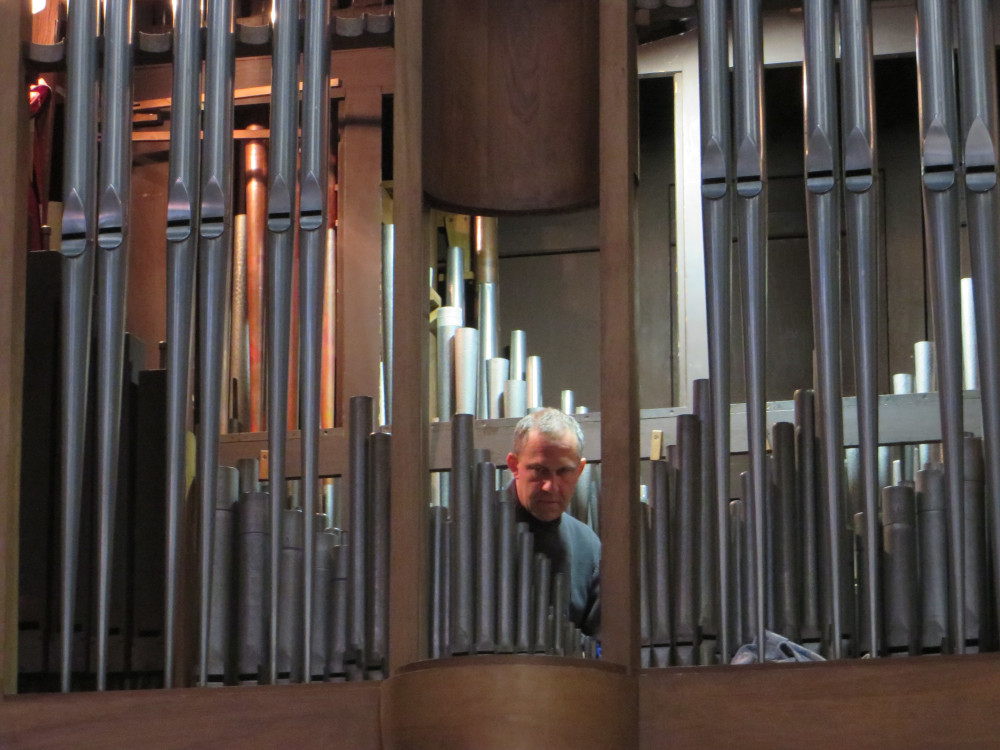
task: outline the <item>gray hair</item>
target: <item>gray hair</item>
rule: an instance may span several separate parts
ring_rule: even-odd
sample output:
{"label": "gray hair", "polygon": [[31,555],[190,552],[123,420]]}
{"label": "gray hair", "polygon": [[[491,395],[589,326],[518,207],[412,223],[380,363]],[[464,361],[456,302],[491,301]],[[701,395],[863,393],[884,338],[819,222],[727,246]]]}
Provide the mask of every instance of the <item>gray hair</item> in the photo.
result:
{"label": "gray hair", "polygon": [[554,408],[546,407],[530,413],[519,420],[514,431],[513,452],[518,455],[523,448],[531,431],[537,431],[550,439],[559,439],[564,437],[567,433],[575,437],[577,444],[577,452],[582,457],[584,445],[584,434],[578,422],[574,417]]}

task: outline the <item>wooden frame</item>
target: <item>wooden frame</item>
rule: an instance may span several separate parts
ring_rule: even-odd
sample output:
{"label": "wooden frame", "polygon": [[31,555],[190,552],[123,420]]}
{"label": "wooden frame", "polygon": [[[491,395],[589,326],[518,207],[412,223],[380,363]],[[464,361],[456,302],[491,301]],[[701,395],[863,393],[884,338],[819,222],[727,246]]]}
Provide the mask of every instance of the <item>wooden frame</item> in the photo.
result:
{"label": "wooden frame", "polygon": [[[601,71],[602,419],[600,436],[605,505],[605,657],[619,673],[613,712],[621,721],[613,742],[620,747],[655,747],[665,744],[758,747],[813,745],[944,746],[991,743],[1000,731],[1000,715],[992,709],[1000,682],[997,655],[807,665],[655,670],[638,670],[637,506],[641,424],[670,414],[649,415],[641,423],[637,403],[634,306],[635,56],[632,2],[601,0]],[[400,740],[391,708],[403,683],[383,683],[207,689],[36,696],[0,697],[0,746],[22,747],[189,746],[216,743],[268,747],[291,742],[298,746],[392,747]],[[421,175],[420,125],[422,0],[408,0],[396,7],[395,122],[396,319],[393,470],[390,668],[395,673],[414,674],[404,667],[426,658],[426,508],[432,439],[428,424],[425,215]],[[0,85],[9,105],[0,109],[0,132],[15,134],[0,143],[0,163],[14,176],[0,188],[0,413],[0,597],[5,621],[0,631],[0,673],[5,676],[4,693],[11,692],[15,667],[19,409],[23,329],[23,211],[27,121],[22,86],[25,74],[20,49],[31,23],[26,2],[0,4]],[[538,676],[552,664],[514,659],[509,673],[524,673],[523,689],[540,691]],[[247,448],[257,436],[232,438],[227,445]],[[342,441],[342,431],[331,430],[327,441]],[[551,746],[539,735],[536,746]]]}

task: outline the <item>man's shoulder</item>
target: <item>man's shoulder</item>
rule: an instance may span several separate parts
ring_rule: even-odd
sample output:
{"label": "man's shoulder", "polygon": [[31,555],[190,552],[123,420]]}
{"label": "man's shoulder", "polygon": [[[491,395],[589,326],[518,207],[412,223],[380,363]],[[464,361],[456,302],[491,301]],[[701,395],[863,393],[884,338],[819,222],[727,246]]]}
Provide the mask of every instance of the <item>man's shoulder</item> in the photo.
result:
{"label": "man's shoulder", "polygon": [[585,524],[568,513],[564,513],[561,520],[561,525],[566,533],[575,539],[591,546],[599,550],[601,546],[600,538],[589,525]]}

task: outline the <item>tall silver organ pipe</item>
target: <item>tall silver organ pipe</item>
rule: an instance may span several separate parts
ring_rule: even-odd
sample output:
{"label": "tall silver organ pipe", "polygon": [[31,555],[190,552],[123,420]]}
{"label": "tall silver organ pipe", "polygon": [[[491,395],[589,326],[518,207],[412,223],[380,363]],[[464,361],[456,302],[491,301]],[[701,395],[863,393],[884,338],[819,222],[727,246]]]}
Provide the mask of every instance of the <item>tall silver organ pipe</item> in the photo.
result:
{"label": "tall silver organ pipe", "polygon": [[963,390],[980,390],[975,313],[975,305],[974,282],[972,278],[961,278],[961,311]]}
{"label": "tall silver organ pipe", "polygon": [[936,348],[942,437],[949,512],[949,560],[951,589],[949,639],[956,653],[963,653],[964,609],[962,467],[962,445],[963,429],[959,287],[959,245],[957,171],[959,167],[958,120],[953,66],[951,3],[944,0],[917,0],[917,49],[920,113],[921,157],[924,211],[934,337]]}
{"label": "tall silver organ pipe", "polygon": [[457,307],[464,311],[465,307],[464,278],[464,251],[460,246],[452,245],[448,250],[446,270],[446,290],[445,305],[452,307]]}
{"label": "tall silver organ pipe", "polygon": [[96,325],[97,329],[97,497],[99,503],[97,633],[97,690],[105,690],[108,658],[108,632],[111,601],[111,571],[117,497],[123,377],[125,309],[128,258],[131,168],[132,46],[132,0],[109,0],[105,3],[104,60],[102,86],[102,142],[98,196]]}
{"label": "tall silver organ pipe", "polygon": [[479,364],[478,360],[480,335],[477,329],[469,327],[464,327],[456,330],[454,337],[454,369],[455,373],[454,402],[454,413],[475,415],[477,406],[477,384],[479,372]]}
{"label": "tall silver organ pipe", "polygon": [[462,308],[451,306],[443,306],[438,308],[437,327],[437,394],[438,416],[441,421],[449,421],[454,411],[454,377],[455,373],[454,340],[456,331],[464,325],[464,314]]}
{"label": "tall silver organ pipe", "polygon": [[836,92],[833,6],[831,0],[806,0],[804,5],[805,95],[806,110],[805,157],[807,211],[813,308],[814,336],[816,346],[818,415],[820,429],[820,469],[830,583],[827,593],[826,613],[831,636],[829,653],[835,658],[840,658],[842,618],[841,517],[843,442],[840,346],[840,221]]}
{"label": "tall silver organ pipe", "polygon": [[[1000,449],[1000,381],[996,376],[1000,363],[1000,310],[997,296],[1000,291],[1000,260],[997,256],[997,216],[1000,211],[1000,189],[997,185],[998,114],[997,109],[993,3],[988,0],[961,0],[958,4],[960,32],[959,36],[961,121],[971,262],[975,287],[975,318],[980,377],[978,382],[982,404],[983,434],[986,455],[995,457]],[[986,484],[987,514],[995,568],[1000,552],[1000,460],[986,461]],[[994,575],[994,599],[1000,608],[1000,576]]]}
{"label": "tall silver organ pipe", "polygon": [[508,418],[515,417],[519,418],[527,415],[527,384],[525,380],[518,380],[512,379],[506,381],[504,389],[503,402],[503,416]]}
{"label": "tall silver organ pipe", "polygon": [[561,391],[560,398],[560,410],[567,414],[573,414],[575,407],[575,396],[572,390],[565,389]]}
{"label": "tall silver organ pipe", "polygon": [[937,390],[936,367],[936,349],[934,341],[919,341],[914,343],[914,373],[912,387],[912,393],[929,393]]}
{"label": "tall silver organ pipe", "polygon": [[174,656],[178,593],[180,532],[186,487],[186,425],[190,389],[189,376],[194,288],[194,268],[199,234],[200,176],[199,172],[200,150],[201,3],[196,0],[179,0],[174,9],[172,108],[167,208],[167,362],[166,538],[164,652],[164,687],[174,686]]}
{"label": "tall silver organ pipe", "polygon": [[[757,588],[755,632],[764,638],[764,518],[767,489],[765,395],[767,232],[766,150],[763,129],[764,116],[763,93],[763,45],[760,0],[738,0],[734,6],[733,32],[734,82],[734,142],[736,149],[735,173],[738,215],[737,227],[743,289],[743,329],[747,398],[746,406],[750,462],[751,504],[755,538],[754,553],[754,581]],[[765,650],[761,648],[757,657],[763,663]]]}
{"label": "tall silver organ pipe", "polygon": [[511,331],[510,338],[510,353],[509,357],[511,361],[510,376],[512,380],[524,380],[526,376],[526,363],[527,359],[526,348],[526,331],[516,329]]}
{"label": "tall silver organ pipe", "polygon": [[202,161],[198,302],[200,315],[199,342],[200,381],[198,390],[200,409],[197,470],[201,516],[198,682],[203,685],[207,682],[208,628],[211,604],[211,571],[216,482],[220,426],[219,421],[226,295],[232,237],[232,149],[234,57],[233,0],[214,0],[208,4],[208,32],[206,53],[204,131]]}
{"label": "tall silver organ pipe", "polygon": [[[384,424],[392,424],[392,415],[393,353],[394,281],[395,228],[393,224],[382,224],[382,360],[383,374],[382,403],[385,415]],[[327,96],[327,107],[330,100]]]}
{"label": "tall silver organ pipe", "polygon": [[532,355],[527,358],[526,373],[525,379],[527,386],[526,407],[529,412],[542,407],[544,404],[542,381],[542,362],[541,357]]}
{"label": "tall silver organ pipe", "polygon": [[[294,221],[298,119],[297,93],[298,41],[298,2],[294,0],[275,0],[273,15],[272,87],[270,109],[269,179],[267,212],[268,366],[267,380],[268,398],[268,446],[270,457],[271,509],[272,528],[278,528],[285,501],[285,466],[288,402],[291,295],[294,254]],[[276,675],[276,661],[278,618],[278,588],[281,553],[278,535],[272,535],[270,561],[271,566],[269,628],[269,666],[272,682]]]}
{"label": "tall silver organ pipe", "polygon": [[842,155],[846,225],[846,247],[849,263],[860,456],[860,484],[864,502],[866,619],[864,623],[870,653],[876,657],[880,651],[881,618],[879,604],[881,587],[877,538],[879,493],[877,459],[878,421],[877,342],[875,324],[877,311],[876,206],[878,166],[874,114],[873,57],[870,0],[843,0],[840,5],[843,82],[841,91],[843,144]]}
{"label": "tall silver organ pipe", "polygon": [[62,238],[61,379],[61,433],[63,448],[60,467],[61,502],[61,691],[70,691],[75,617],[75,600],[83,478],[94,265],[94,245],[96,238],[95,194],[97,135],[97,53],[98,3],[94,0],[81,0],[68,9],[66,128]]}
{"label": "tall silver organ pipe", "polygon": [[497,286],[493,283],[480,283],[478,287],[478,313],[477,322],[479,333],[479,358],[478,377],[479,385],[477,401],[476,416],[482,419],[489,418],[489,398],[487,390],[488,374],[488,361],[498,355],[498,313]]}
{"label": "tall silver organ pipe", "polygon": [[503,403],[505,395],[505,386],[509,376],[509,360],[505,358],[494,357],[487,361],[487,374],[486,389],[488,396],[488,407],[487,418],[494,419],[503,417]]}
{"label": "tall silver organ pipe", "polygon": [[[308,0],[306,12],[303,64],[302,131],[299,222],[300,238],[300,312],[301,434],[304,543],[301,574],[303,582],[302,641],[303,677],[308,683],[313,673],[311,664],[313,608],[322,604],[312,600],[315,547],[315,516],[320,493],[318,470],[322,360],[324,291],[328,213],[327,205],[329,166],[329,122],[330,118],[328,4],[325,0]],[[387,360],[386,384],[391,383],[391,363]],[[384,319],[391,325],[391,314]],[[389,337],[391,352],[391,327]]]}
{"label": "tall silver organ pipe", "polygon": [[699,56],[701,111],[701,165],[703,233],[704,237],[709,356],[714,440],[714,485],[711,489],[718,525],[718,578],[720,630],[719,649],[725,663],[734,651],[730,636],[730,604],[728,539],[730,399],[730,343],[732,152],[728,55],[727,3],[723,0],[703,0],[699,5]]}

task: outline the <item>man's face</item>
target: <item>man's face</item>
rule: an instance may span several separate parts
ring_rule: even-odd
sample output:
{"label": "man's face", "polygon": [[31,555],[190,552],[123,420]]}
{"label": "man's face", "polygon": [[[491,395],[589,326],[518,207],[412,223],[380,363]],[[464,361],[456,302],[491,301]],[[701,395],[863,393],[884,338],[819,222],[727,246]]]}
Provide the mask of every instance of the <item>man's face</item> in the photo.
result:
{"label": "man's face", "polygon": [[554,521],[567,509],[586,460],[580,458],[575,437],[567,433],[557,439],[547,437],[536,430],[531,430],[519,454],[508,453],[507,464],[512,474],[520,503],[535,517],[543,521]]}

